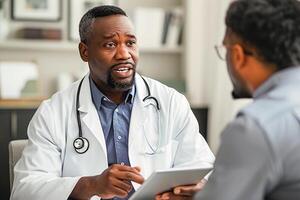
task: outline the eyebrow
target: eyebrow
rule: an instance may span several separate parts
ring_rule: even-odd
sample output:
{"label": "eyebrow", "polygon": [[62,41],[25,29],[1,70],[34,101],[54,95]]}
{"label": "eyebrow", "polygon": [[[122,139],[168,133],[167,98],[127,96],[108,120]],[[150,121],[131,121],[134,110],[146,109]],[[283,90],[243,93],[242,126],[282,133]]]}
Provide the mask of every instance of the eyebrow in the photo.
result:
{"label": "eyebrow", "polygon": [[128,37],[136,39],[136,36],[134,34],[126,33],[126,37],[127,35]]}
{"label": "eyebrow", "polygon": [[[103,38],[108,39],[110,39],[116,36],[117,34],[118,33],[113,33],[111,34],[105,34],[104,33]],[[136,36],[133,34],[129,33],[125,33],[126,36],[132,38],[136,39]]]}
{"label": "eyebrow", "polygon": [[103,38],[108,39],[113,38],[116,34],[117,33],[114,33],[110,34],[105,34],[104,33]]}

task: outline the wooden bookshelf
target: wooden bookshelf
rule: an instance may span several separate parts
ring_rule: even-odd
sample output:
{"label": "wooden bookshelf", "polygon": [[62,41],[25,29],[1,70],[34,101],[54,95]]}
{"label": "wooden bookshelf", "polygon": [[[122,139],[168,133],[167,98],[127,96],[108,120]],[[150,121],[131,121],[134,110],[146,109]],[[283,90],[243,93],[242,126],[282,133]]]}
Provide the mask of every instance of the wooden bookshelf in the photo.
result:
{"label": "wooden bookshelf", "polygon": [[45,97],[40,97],[38,98],[31,98],[13,99],[0,99],[0,109],[12,109],[10,108],[25,109],[36,108],[40,105],[42,101],[46,99]]}

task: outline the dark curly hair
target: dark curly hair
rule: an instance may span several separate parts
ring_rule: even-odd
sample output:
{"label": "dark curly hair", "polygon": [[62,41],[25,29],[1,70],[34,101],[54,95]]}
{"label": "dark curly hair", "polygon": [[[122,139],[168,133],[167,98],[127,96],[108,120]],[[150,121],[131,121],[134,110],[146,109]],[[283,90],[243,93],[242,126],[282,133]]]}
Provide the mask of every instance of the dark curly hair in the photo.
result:
{"label": "dark curly hair", "polygon": [[80,23],[79,24],[79,30],[80,38],[81,42],[86,43],[88,39],[92,28],[92,24],[96,18],[101,17],[109,16],[114,15],[120,15],[127,16],[127,13],[126,15],[125,11],[118,7],[111,5],[101,5],[103,6],[98,6],[91,9],[86,12],[81,19]]}
{"label": "dark curly hair", "polygon": [[232,31],[247,44],[247,43],[256,49],[256,53],[267,63],[275,64],[278,70],[281,70],[288,67],[295,66],[300,64],[300,2],[296,0],[238,0],[231,3],[227,12],[225,22],[227,27]]}

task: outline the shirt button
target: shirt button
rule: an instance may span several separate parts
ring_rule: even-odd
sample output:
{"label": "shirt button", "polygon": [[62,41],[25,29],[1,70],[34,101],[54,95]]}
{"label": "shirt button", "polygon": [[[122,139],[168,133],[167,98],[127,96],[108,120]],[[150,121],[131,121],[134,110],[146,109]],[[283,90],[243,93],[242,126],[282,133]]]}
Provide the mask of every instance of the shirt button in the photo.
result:
{"label": "shirt button", "polygon": [[124,166],[126,164],[124,162],[120,162],[122,163],[120,164]]}
{"label": "shirt button", "polygon": [[118,108],[114,111],[118,112],[119,111]]}
{"label": "shirt button", "polygon": [[122,137],[120,136],[118,136],[119,141]]}

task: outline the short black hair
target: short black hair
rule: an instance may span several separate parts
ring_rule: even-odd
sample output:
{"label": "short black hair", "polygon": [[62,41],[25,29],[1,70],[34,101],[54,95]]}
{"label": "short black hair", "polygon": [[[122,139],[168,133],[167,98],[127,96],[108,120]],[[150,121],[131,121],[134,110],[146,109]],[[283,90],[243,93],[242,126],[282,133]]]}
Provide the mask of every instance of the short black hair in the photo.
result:
{"label": "short black hair", "polygon": [[275,64],[278,70],[293,66],[300,65],[300,2],[296,0],[237,0],[232,2],[227,11],[225,22],[227,27],[232,31],[243,41],[253,46],[260,57],[267,63]]}
{"label": "short black hair", "polygon": [[100,5],[102,6],[98,6],[91,9],[86,12],[81,19],[79,25],[79,33],[81,42],[86,43],[87,43],[92,27],[92,25],[95,19],[99,17],[111,16],[112,15],[120,15],[127,16],[126,12],[120,8],[116,6],[110,5]]}

